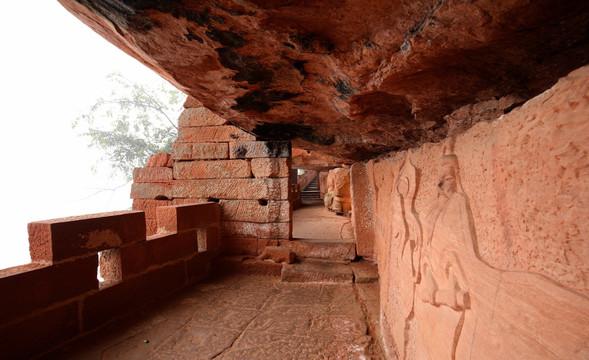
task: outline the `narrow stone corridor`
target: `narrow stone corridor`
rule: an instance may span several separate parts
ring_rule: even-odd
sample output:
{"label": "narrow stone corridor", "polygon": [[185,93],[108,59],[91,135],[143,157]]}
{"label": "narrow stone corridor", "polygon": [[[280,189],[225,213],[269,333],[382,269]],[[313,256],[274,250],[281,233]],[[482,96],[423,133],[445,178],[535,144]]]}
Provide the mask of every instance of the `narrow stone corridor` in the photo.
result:
{"label": "narrow stone corridor", "polygon": [[133,316],[119,320],[96,332],[43,358],[53,359],[217,359],[383,359],[382,354],[373,334],[378,315],[378,283],[364,284],[339,284],[335,285],[282,283],[277,278],[235,274],[215,278],[187,289]]}

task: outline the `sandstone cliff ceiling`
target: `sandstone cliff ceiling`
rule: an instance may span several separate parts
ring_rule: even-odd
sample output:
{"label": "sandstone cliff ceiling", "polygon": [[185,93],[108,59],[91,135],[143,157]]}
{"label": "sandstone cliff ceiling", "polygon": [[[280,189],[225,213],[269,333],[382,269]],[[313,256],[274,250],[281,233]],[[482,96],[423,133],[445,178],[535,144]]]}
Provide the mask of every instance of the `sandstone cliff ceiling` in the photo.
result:
{"label": "sandstone cliff ceiling", "polygon": [[[558,78],[589,62],[589,1],[498,0],[306,0],[59,0],[68,10],[101,35],[169,80],[179,88],[234,124],[264,139],[291,139],[294,146],[353,161],[366,159],[385,152],[417,146],[425,142],[442,140],[449,132],[447,115],[465,105],[492,100],[508,95],[514,98],[527,99],[550,87]],[[508,111],[519,102],[512,102],[503,111]]]}

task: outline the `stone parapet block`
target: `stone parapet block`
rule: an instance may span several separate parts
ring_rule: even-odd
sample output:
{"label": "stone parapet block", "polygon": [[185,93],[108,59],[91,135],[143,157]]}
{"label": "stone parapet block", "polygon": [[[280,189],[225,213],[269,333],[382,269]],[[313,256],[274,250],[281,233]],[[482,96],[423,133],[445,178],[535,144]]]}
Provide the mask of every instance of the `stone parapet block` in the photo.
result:
{"label": "stone parapet block", "polygon": [[254,141],[256,140],[255,136],[244,131],[236,127],[228,125],[222,126],[187,127],[180,127],[178,131],[178,135],[177,142],[206,143],[241,141]]}
{"label": "stone parapet block", "polygon": [[133,199],[156,199],[160,200],[172,198],[172,185],[167,183],[133,183],[131,188],[131,192],[130,197]]}
{"label": "stone parapet block", "polygon": [[196,143],[174,142],[172,149],[172,156],[174,160],[204,160],[225,159],[229,158],[229,143]]}
{"label": "stone parapet block", "polygon": [[286,222],[290,221],[291,213],[291,207],[289,201],[261,200],[221,200],[219,203],[221,207],[221,218],[225,221],[238,221],[263,223],[270,222]]}
{"label": "stone parapet block", "polygon": [[195,204],[179,205],[160,207],[156,208],[158,227],[158,232],[176,232],[180,233],[188,231],[195,230],[200,227],[204,227],[218,224],[220,220],[220,208],[218,203],[206,203],[204,204]]}
{"label": "stone parapet block", "polygon": [[229,144],[229,148],[230,158],[289,158],[291,154],[291,147],[289,141],[247,141],[247,139],[237,139]]}
{"label": "stone parapet block", "polygon": [[36,358],[36,355],[68,340],[78,335],[80,331],[78,301],[74,301],[39,313],[20,321],[6,326],[0,325],[0,354],[3,359],[25,359]]}
{"label": "stone parapet block", "polygon": [[180,115],[178,121],[178,126],[182,127],[215,126],[226,125],[228,121],[217,115],[212,112],[204,107],[198,107],[194,108],[186,108]]}
{"label": "stone parapet block", "polygon": [[177,162],[174,167],[174,178],[180,180],[205,179],[234,178],[250,178],[251,174],[250,163],[246,160],[220,160],[216,161],[189,161]]}
{"label": "stone parapet block", "polygon": [[30,250],[32,261],[58,262],[66,259],[91,255],[101,251],[144,240],[146,236],[146,227],[144,213],[139,211],[121,211],[49,220],[29,223],[28,227]]}
{"label": "stone parapet block", "polygon": [[198,180],[178,180],[173,182],[173,194],[174,198],[192,198],[205,199],[209,198],[224,199],[246,199],[288,200],[289,196],[289,184],[287,178],[261,178],[257,179],[230,179]]}
{"label": "stone parapet block", "polygon": [[173,201],[169,200],[164,200],[142,199],[133,199],[132,210],[137,210],[144,211],[146,219],[156,219],[156,208],[162,206],[169,206],[173,205]]}
{"label": "stone parapet block", "polygon": [[164,167],[147,167],[145,168],[135,168],[133,171],[133,181],[136,183],[165,183],[169,182],[173,180],[172,173],[172,168]]}
{"label": "stone parapet block", "polygon": [[84,331],[93,329],[123,315],[137,311],[137,308],[145,305],[157,299],[168,295],[186,285],[186,265],[185,261],[178,261],[178,262],[154,269],[139,276],[125,280],[117,284],[107,288],[84,299],[82,315],[83,321],[82,325]]}
{"label": "stone parapet block", "polygon": [[6,269],[0,270],[0,318],[4,324],[16,319],[28,315],[36,310],[45,308],[55,303],[79,296],[90,291],[98,289],[97,271],[98,263],[98,256],[95,255],[72,261],[50,266],[34,263]]}
{"label": "stone parapet block", "polygon": [[289,239],[290,233],[290,223],[261,223],[239,222],[233,222],[225,221],[221,223],[221,237],[246,238],[277,239]]}
{"label": "stone parapet block", "polygon": [[290,159],[286,158],[255,158],[251,160],[251,169],[254,177],[259,178],[265,177],[276,178],[286,178],[290,176],[291,166]]}
{"label": "stone parapet block", "polygon": [[174,262],[191,256],[198,252],[197,235],[195,231],[178,234],[158,234],[151,237],[148,241],[137,243],[121,248],[121,254],[122,276],[123,281],[129,278],[145,272],[152,266],[159,266],[169,262]]}

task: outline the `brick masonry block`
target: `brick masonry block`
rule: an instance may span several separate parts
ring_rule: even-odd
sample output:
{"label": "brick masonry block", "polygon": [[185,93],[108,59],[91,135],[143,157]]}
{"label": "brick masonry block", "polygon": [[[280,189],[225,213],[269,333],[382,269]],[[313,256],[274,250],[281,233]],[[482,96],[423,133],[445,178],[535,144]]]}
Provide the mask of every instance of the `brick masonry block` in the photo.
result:
{"label": "brick masonry block", "polygon": [[156,219],[156,208],[162,206],[169,206],[173,204],[173,201],[169,200],[163,200],[141,199],[134,199],[133,202],[132,209],[135,210],[144,211],[146,219]]}
{"label": "brick masonry block", "polygon": [[226,221],[221,223],[221,237],[244,238],[251,238],[272,239],[290,239],[290,223],[261,223],[239,222],[230,222]]}
{"label": "brick masonry block", "polygon": [[174,167],[174,178],[179,180],[194,179],[208,179],[231,178],[251,178],[251,172],[249,161],[243,160],[220,160],[216,161],[189,161],[177,162]]}
{"label": "brick masonry block", "polygon": [[101,277],[105,283],[111,284],[122,280],[121,252],[119,248],[114,248],[100,252],[99,263],[99,272]]}
{"label": "brick masonry block", "polygon": [[210,202],[208,199],[187,198],[174,198],[176,199],[172,200],[172,205],[177,205],[196,204],[202,204]]}
{"label": "brick masonry block", "polygon": [[268,246],[279,246],[279,240],[273,239],[258,239],[258,246],[257,255],[259,255],[263,252],[267,245]]}
{"label": "brick masonry block", "polygon": [[257,256],[258,239],[254,238],[241,238],[225,237],[221,237],[221,252],[226,254],[245,255],[250,255]]}
{"label": "brick masonry block", "polygon": [[225,179],[203,180],[177,180],[173,182],[173,194],[175,198],[194,198],[205,199],[209,198],[224,199],[255,199],[278,200],[288,200],[289,196],[289,184],[287,178],[260,178],[258,179]]}
{"label": "brick masonry block", "polygon": [[291,213],[291,206],[288,201],[262,200],[220,200],[221,212],[221,220],[230,221],[259,222],[259,223],[274,222],[286,222],[290,221]]}
{"label": "brick masonry block", "polygon": [[92,255],[100,251],[118,247],[122,245],[145,240],[146,234],[146,226],[144,213],[139,211],[122,211],[65,218],[29,223],[28,227],[30,250],[32,261],[51,261],[55,262],[74,257]]}
{"label": "brick masonry block", "polygon": [[190,96],[188,96],[183,105],[184,108],[194,108],[203,106],[201,102]]}
{"label": "brick masonry block", "polygon": [[258,178],[262,177],[281,178],[289,178],[291,169],[290,159],[286,158],[256,158],[251,160],[251,169],[254,177]]}
{"label": "brick masonry block", "polygon": [[186,283],[186,266],[184,260],[164,267],[154,269],[137,277],[125,280],[117,284],[91,295],[84,299],[82,315],[83,321],[83,330],[86,331],[93,329],[120,316],[135,312],[142,307],[159,298],[166,296],[183,287]]}
{"label": "brick masonry block", "polygon": [[224,159],[229,159],[229,143],[190,143],[174,142],[172,149],[172,156],[174,160],[201,160]]}
{"label": "brick masonry block", "polygon": [[178,142],[174,142],[172,146],[172,159],[175,160],[191,160],[192,158],[192,144],[190,143]]}
{"label": "brick masonry block", "polygon": [[216,203],[207,203],[203,204],[195,204],[179,205],[157,208],[158,232],[181,232],[195,230],[200,227],[218,224],[220,220],[220,206]]}
{"label": "brick masonry block", "polygon": [[127,279],[146,272],[152,266],[158,266],[170,262],[176,262],[192,256],[198,252],[197,234],[196,230],[180,234],[158,234],[152,237],[147,241],[133,244],[124,247],[120,249],[123,281]]}
{"label": "brick masonry block", "polygon": [[133,199],[172,199],[172,185],[164,183],[133,183],[131,189],[131,193],[130,197]]}
{"label": "brick masonry block", "polygon": [[281,263],[283,262],[289,264],[294,263],[295,259],[295,254],[288,249],[283,247],[277,246],[267,246],[264,250],[259,256],[260,259],[265,260],[270,260],[277,263]]}
{"label": "brick masonry block", "polygon": [[3,359],[29,359],[62,343],[74,337],[79,334],[78,302],[76,301],[40,313],[19,322],[0,328],[0,354]]}
{"label": "brick masonry block", "polygon": [[230,158],[290,158],[291,152],[290,141],[243,141],[247,139],[236,139],[236,141],[230,143],[229,148]]}
{"label": "brick masonry block", "polygon": [[156,153],[158,154],[151,155],[148,160],[146,164],[146,167],[171,167],[173,163],[172,162],[171,154],[167,153]]}
{"label": "brick masonry block", "polygon": [[164,167],[148,167],[144,168],[134,168],[133,173],[133,181],[136,183],[165,183],[169,182],[173,180],[172,173],[173,173],[172,168]]}
{"label": "brick masonry block", "polygon": [[190,127],[180,127],[178,131],[178,136],[177,141],[182,142],[205,143],[224,142],[239,141],[237,140],[248,141],[254,141],[256,137],[236,127],[228,125],[223,126]]}
{"label": "brick masonry block", "polygon": [[198,107],[194,108],[188,108],[183,111],[179,117],[178,122],[178,127],[186,127],[209,126],[217,126],[224,125],[228,123],[228,121],[217,115],[204,107]]}
{"label": "brick masonry block", "polygon": [[32,263],[0,271],[0,318],[3,324],[49,306],[52,304],[70,299],[98,288],[97,272],[98,256],[90,256],[73,261],[50,266]]}

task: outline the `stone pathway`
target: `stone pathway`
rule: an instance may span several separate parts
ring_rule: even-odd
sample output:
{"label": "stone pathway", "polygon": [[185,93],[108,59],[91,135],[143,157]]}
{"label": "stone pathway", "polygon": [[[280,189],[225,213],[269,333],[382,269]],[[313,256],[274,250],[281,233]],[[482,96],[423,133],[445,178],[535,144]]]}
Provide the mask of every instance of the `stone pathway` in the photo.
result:
{"label": "stone pathway", "polygon": [[[176,359],[180,360],[197,359],[281,359],[381,359],[380,350],[369,334],[368,318],[373,318],[377,305],[371,299],[378,298],[378,284],[341,284],[335,285],[282,283],[276,278],[238,274],[231,274],[190,288],[137,315],[114,323],[61,350],[46,357],[53,359]],[[361,306],[360,302],[370,305],[368,311]]]}
{"label": "stone pathway", "polygon": [[343,241],[354,242],[354,237],[350,216],[340,216],[330,211],[322,205],[316,205],[314,206],[304,206],[298,209],[293,212],[293,239],[315,239],[323,241]]}

